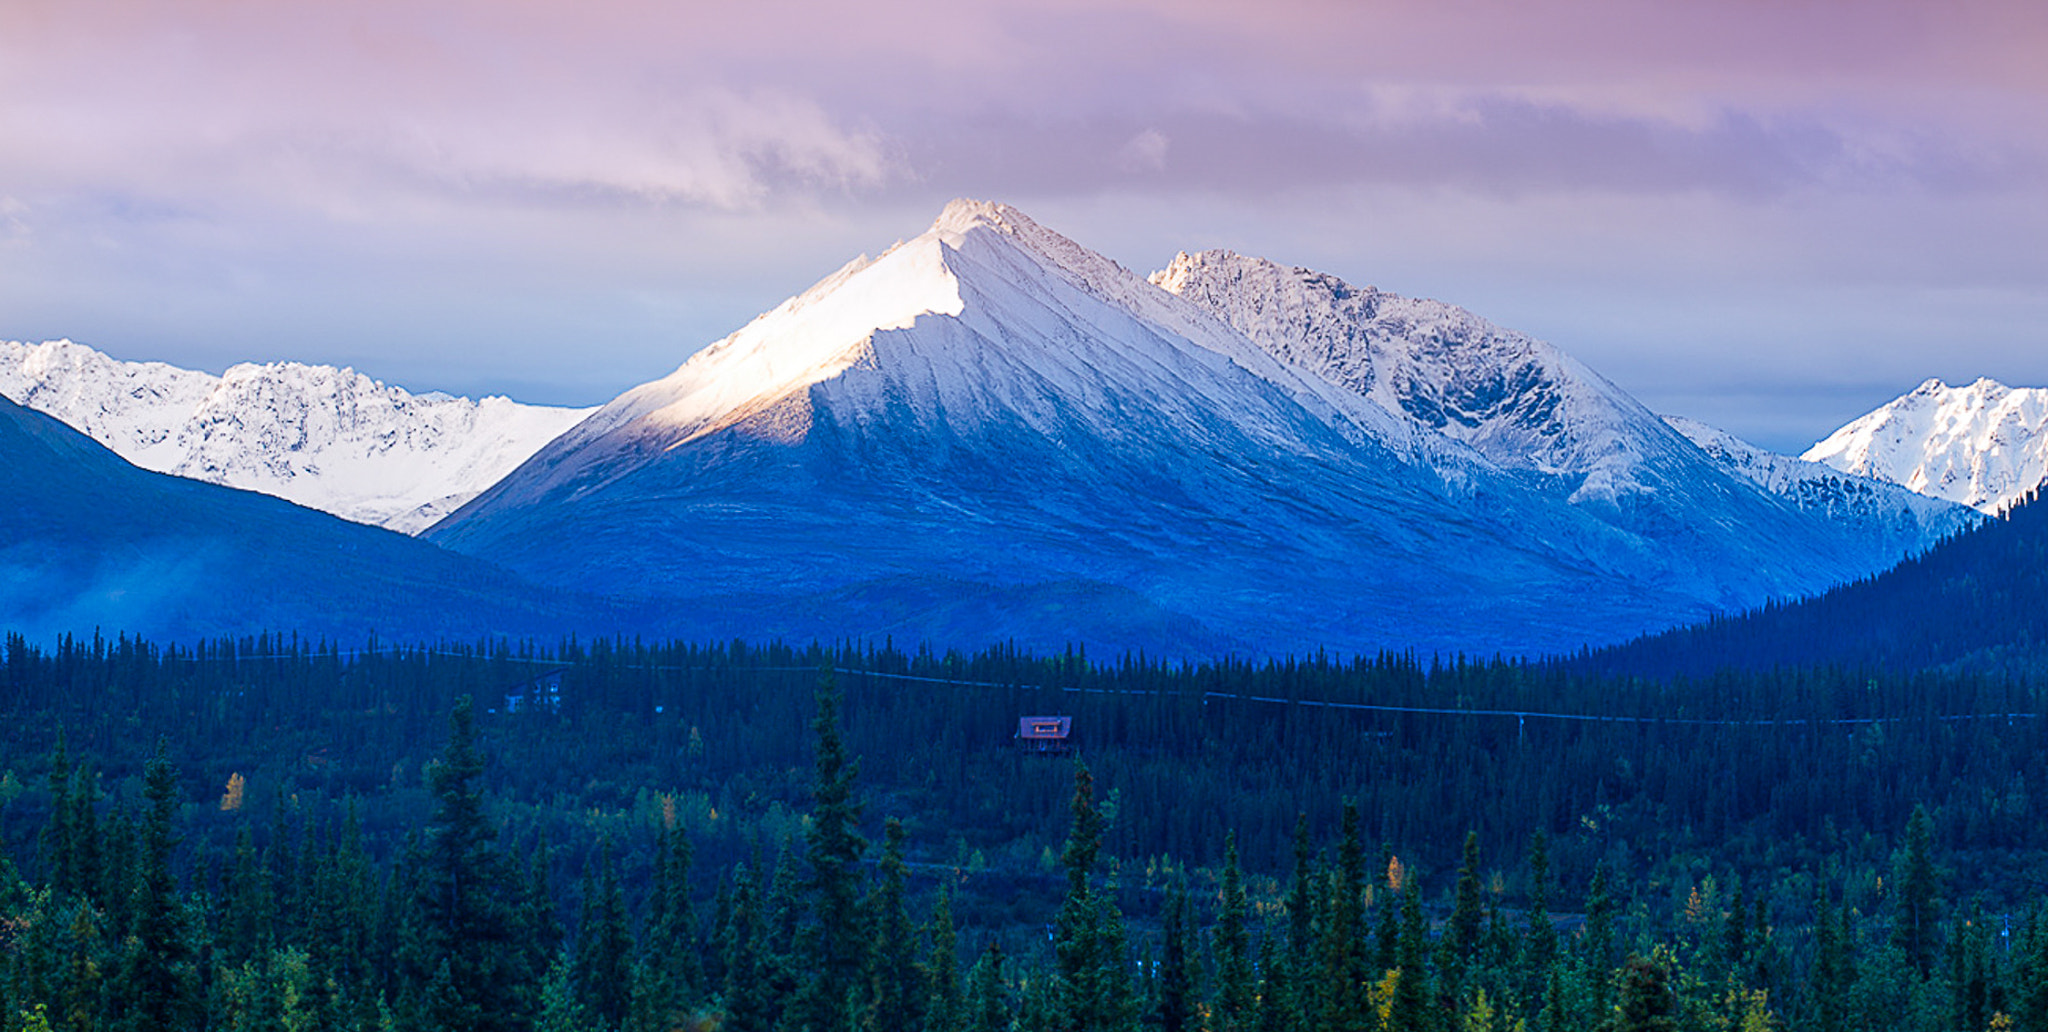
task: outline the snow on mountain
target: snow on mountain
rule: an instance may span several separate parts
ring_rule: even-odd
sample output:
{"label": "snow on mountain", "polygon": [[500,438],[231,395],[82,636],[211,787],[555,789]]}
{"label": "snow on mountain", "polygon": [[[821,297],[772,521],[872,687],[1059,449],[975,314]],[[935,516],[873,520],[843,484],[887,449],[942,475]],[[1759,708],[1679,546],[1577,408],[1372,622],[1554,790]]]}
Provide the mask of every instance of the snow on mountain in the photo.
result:
{"label": "snow on mountain", "polygon": [[416,534],[484,489],[591,410],[521,405],[500,396],[474,401],[438,393],[415,395],[345,368],[284,363],[235,365],[220,376],[158,364],[121,361],[69,340],[36,344],[0,341],[0,394],[65,421],[141,468],[262,492],[359,522]]}
{"label": "snow on mountain", "polygon": [[1662,418],[1727,470],[1789,501],[1803,510],[1819,514],[1836,523],[1852,526],[1908,528],[1929,538],[1928,543],[1977,521],[1974,512],[1963,505],[1922,494],[1885,480],[1849,473],[1824,464],[1773,453],[1695,419],[1668,415]]}
{"label": "snow on mountain", "polygon": [[2048,388],[2011,388],[1987,378],[1959,388],[1931,378],[1911,392],[1847,424],[1805,452],[1801,458],[1853,473],[1896,483],[1926,495],[1942,498],[1994,514],[2048,481]]}
{"label": "snow on mountain", "polygon": [[1701,476],[1701,452],[1718,469],[1791,504],[1884,541],[1880,554],[1899,555],[1926,547],[1961,524],[1963,513],[1953,507],[1769,453],[1695,421],[1659,418],[1611,382],[1551,344],[1505,329],[1455,305],[1351,285],[1332,275],[1221,250],[1180,254],[1150,281],[1200,305],[1281,359],[1345,388],[1406,422],[1412,439],[1446,438],[1467,445],[1499,467],[1554,481],[1570,502],[1636,524],[1661,518],[1681,521],[1714,517],[1719,503],[1699,490],[1713,479]]}
{"label": "snow on mountain", "polygon": [[1621,390],[1555,347],[1493,324],[1457,306],[1353,286],[1331,275],[1220,250],[1182,253],[1149,281],[1217,316],[1276,357],[1366,399],[1405,424],[1405,436],[1425,440],[1433,433],[1464,443],[1502,467],[1585,474],[1601,470],[1603,480],[1619,491],[1640,488],[1631,475],[1643,460],[1642,448],[1669,449],[1653,416]]}
{"label": "snow on mountain", "polygon": [[1882,568],[1930,539],[1927,527],[1840,525],[1730,472],[1614,386],[1555,349],[1448,306],[1353,289],[1335,279],[1217,252],[1187,257],[1150,282],[1001,204],[954,202],[923,235],[846,267],[693,357],[670,376],[622,394],[426,534],[432,540],[548,582],[595,592],[681,599],[751,634],[914,637],[966,645],[991,641],[1175,651],[1424,648],[1525,651],[1576,647],[1824,587]]}

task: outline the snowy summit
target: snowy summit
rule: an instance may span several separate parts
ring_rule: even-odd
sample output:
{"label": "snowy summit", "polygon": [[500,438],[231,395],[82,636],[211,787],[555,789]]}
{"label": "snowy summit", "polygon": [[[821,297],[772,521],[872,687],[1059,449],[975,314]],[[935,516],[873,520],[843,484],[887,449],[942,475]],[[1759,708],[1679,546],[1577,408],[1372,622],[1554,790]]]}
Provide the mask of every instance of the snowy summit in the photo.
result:
{"label": "snowy summit", "polygon": [[416,534],[484,489],[591,410],[523,405],[499,396],[476,401],[437,393],[415,395],[345,368],[294,363],[238,364],[219,376],[157,363],[126,362],[68,340],[33,344],[0,341],[0,395],[62,420],[142,468],[269,494],[351,520]]}
{"label": "snowy summit", "polygon": [[2048,388],[2012,388],[1985,377],[1967,386],[1953,387],[1931,378],[1911,392],[1847,424],[1805,452],[1803,458],[1855,474],[1890,481],[1919,492],[1993,513],[2010,506],[2048,480]]}

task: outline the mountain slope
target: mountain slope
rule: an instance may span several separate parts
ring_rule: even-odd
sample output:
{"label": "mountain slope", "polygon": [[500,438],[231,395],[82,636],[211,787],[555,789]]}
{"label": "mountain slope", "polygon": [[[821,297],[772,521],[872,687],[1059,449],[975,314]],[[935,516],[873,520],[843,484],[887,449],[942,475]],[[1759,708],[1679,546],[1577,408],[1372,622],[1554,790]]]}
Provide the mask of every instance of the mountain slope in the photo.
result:
{"label": "mountain slope", "polygon": [[2048,388],[2011,388],[1986,378],[1964,387],[1952,387],[1932,378],[1909,393],[1844,426],[1802,454],[1802,458],[1856,474],[1897,483],[1919,492],[1994,513],[2011,505],[2048,480]]}
{"label": "mountain slope", "polygon": [[440,394],[414,395],[347,369],[291,363],[233,365],[220,377],[158,363],[123,362],[69,340],[39,344],[0,342],[0,395],[63,420],[142,468],[270,494],[360,522],[415,534],[489,485],[590,410],[523,405],[498,396],[477,401]]}
{"label": "mountain slope", "polygon": [[[1205,308],[1276,356],[1368,400],[1402,422],[1418,462],[1441,461],[1443,439],[1464,445],[1534,488],[1620,526],[1657,536],[1663,524],[1736,519],[1759,521],[1751,538],[1782,517],[1774,502],[1820,519],[1792,529],[1824,550],[1843,550],[1844,562],[1870,571],[1923,549],[1968,522],[1968,510],[1896,488],[1766,453],[1696,421],[1659,418],[1615,385],[1553,346],[1500,327],[1456,306],[1352,285],[1327,274],[1219,250],[1179,255],[1150,281]],[[1726,543],[1738,550],[1754,546],[1737,535]]]}
{"label": "mountain slope", "polygon": [[1572,665],[1603,673],[1634,676],[1710,675],[1724,668],[1759,670],[1824,665],[1909,672],[1935,667],[1965,668],[2005,674],[2020,686],[2048,672],[2048,507],[2033,494],[1995,518],[1988,519],[1889,570],[1795,602],[1760,607],[1740,615],[1666,631],[1592,654]]}
{"label": "mountain slope", "polygon": [[571,629],[609,627],[623,614],[558,591],[543,592],[489,565],[393,532],[362,526],[267,496],[138,469],[57,419],[0,398],[0,468],[6,468],[9,488],[0,494],[0,625],[35,638],[66,632],[129,632],[167,640],[279,630],[358,643],[376,632],[420,638],[555,634]]}
{"label": "mountain slope", "polygon": [[[1837,582],[1885,565],[1932,534],[1838,528],[1722,470],[1682,436],[1556,352],[1536,348],[1537,383],[1515,373],[1402,394],[1397,405],[1305,356],[1301,332],[1246,333],[1195,300],[1160,288],[1004,206],[955,201],[928,232],[874,259],[861,258],[691,359],[672,375],[628,392],[557,439],[426,536],[539,579],[594,591],[697,600],[698,611],[791,633],[912,635],[967,645],[1004,637],[1051,648],[1070,640],[1156,652],[1398,647],[1541,650],[1618,637]],[[1463,359],[1448,354],[1428,370],[1455,378]]]}
{"label": "mountain slope", "polygon": [[1974,511],[1954,502],[1925,495],[1891,482],[1843,472],[1831,466],[1772,453],[1699,421],[1668,415],[1663,419],[1695,444],[1725,470],[1747,480],[1800,508],[1842,526],[1861,529],[1877,536],[1909,536],[1919,538],[1923,547],[1978,522]]}

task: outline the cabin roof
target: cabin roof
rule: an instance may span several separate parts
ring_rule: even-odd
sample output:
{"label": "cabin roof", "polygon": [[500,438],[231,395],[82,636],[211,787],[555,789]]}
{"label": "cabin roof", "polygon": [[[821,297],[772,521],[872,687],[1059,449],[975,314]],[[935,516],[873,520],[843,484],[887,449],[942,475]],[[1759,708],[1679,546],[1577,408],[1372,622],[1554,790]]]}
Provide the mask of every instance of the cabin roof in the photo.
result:
{"label": "cabin roof", "polygon": [[1045,740],[1064,740],[1070,736],[1072,716],[1021,716],[1019,720],[1016,737],[1022,739]]}

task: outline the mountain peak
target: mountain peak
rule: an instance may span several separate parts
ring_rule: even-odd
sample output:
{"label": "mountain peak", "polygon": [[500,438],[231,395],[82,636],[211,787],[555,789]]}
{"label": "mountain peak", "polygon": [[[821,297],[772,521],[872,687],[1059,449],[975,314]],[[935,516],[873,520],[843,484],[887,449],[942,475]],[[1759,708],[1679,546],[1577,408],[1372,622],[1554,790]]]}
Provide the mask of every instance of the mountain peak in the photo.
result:
{"label": "mountain peak", "polygon": [[1800,456],[1844,471],[1897,483],[1913,490],[1995,513],[2009,506],[2048,479],[2048,388],[2012,388],[1985,376],[1965,387],[1952,387],[1932,377],[1910,392],[1844,425]]}
{"label": "mountain peak", "polygon": [[963,197],[952,200],[943,209],[932,225],[931,233],[956,236],[967,232],[974,228],[984,226],[1002,231],[1009,231],[1019,223],[1036,225],[1021,212],[1006,204]]}

